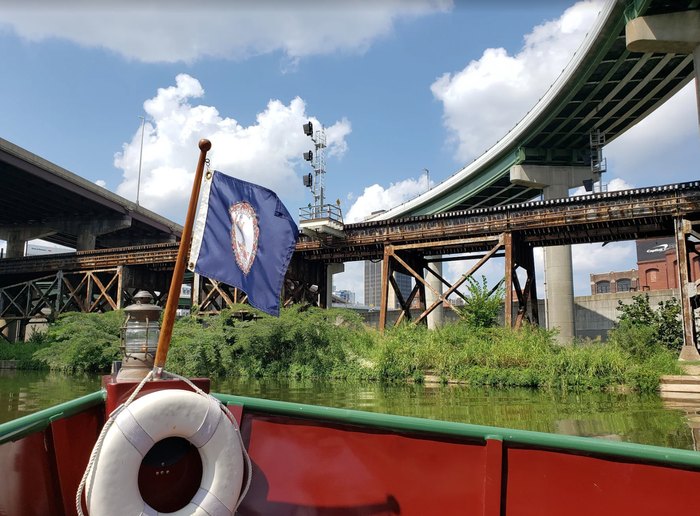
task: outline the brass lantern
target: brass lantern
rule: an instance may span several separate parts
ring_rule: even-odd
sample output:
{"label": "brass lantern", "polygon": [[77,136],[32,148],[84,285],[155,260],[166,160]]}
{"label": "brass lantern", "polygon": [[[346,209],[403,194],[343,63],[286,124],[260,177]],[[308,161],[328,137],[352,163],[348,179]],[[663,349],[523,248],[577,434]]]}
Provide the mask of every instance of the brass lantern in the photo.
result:
{"label": "brass lantern", "polygon": [[130,380],[142,380],[153,367],[160,331],[159,324],[160,315],[162,308],[152,303],[153,298],[149,292],[141,290],[134,297],[134,303],[123,310],[128,314],[121,330],[120,348],[124,357],[121,368],[117,376],[117,381]]}

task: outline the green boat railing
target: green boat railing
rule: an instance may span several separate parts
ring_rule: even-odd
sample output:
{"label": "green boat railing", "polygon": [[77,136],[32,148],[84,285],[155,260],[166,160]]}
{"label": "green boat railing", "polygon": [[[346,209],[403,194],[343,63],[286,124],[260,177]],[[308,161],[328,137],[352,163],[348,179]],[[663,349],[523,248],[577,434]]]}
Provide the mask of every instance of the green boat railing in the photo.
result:
{"label": "green boat railing", "polygon": [[44,430],[51,422],[68,417],[97,405],[103,404],[106,398],[106,392],[101,390],[54,406],[16,419],[5,423],[0,423],[0,445],[10,441],[16,441],[27,435]]}
{"label": "green boat railing", "polygon": [[[497,440],[511,445],[608,456],[700,469],[700,452],[625,442],[618,442],[601,439],[494,427],[354,410],[286,402],[232,395],[214,393],[214,397],[227,404],[239,405],[250,411],[283,416],[296,417],[324,422],[371,427],[379,429],[482,440]],[[18,440],[27,435],[44,430],[50,423],[104,403],[106,392],[101,390],[5,423],[0,424],[0,444]]]}

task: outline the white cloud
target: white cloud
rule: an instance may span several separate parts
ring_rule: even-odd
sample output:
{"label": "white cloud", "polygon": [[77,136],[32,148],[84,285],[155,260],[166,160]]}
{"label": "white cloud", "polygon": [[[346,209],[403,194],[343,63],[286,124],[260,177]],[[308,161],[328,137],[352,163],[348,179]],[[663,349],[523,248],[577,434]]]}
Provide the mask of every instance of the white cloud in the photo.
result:
{"label": "white cloud", "polygon": [[[616,177],[611,179],[609,178],[603,177],[603,181],[605,185],[607,191],[615,191],[626,190],[635,188],[635,186],[628,183],[624,179]],[[582,186],[577,188],[570,192],[571,197],[590,194],[584,189],[586,188]],[[598,192],[599,185],[598,184],[595,186],[596,190],[594,191]]]}
{"label": "white cloud", "polygon": [[204,0],[194,3],[183,0],[168,2],[167,7],[157,2],[128,0],[120,2],[91,2],[76,0],[55,4],[38,0],[9,0],[0,11],[0,28],[4,25],[11,27],[19,36],[30,41],[40,41],[52,38],[66,39],[83,46],[106,48],[127,58],[147,62],[192,62],[205,57],[224,58],[242,58],[281,50],[289,58],[288,66],[293,68],[299,57],[343,51],[362,52],[376,39],[390,34],[396,21],[447,11],[451,6],[451,0],[393,0],[349,2],[338,0],[328,0],[320,4],[312,1],[292,2],[275,2]]}
{"label": "white cloud", "polygon": [[107,188],[106,183],[104,180],[96,180],[95,183],[98,187],[99,186],[103,188]]}
{"label": "white cloud", "polygon": [[[350,192],[347,197],[348,201],[355,201],[344,216],[345,223],[359,222],[363,220],[373,212],[387,209],[412,198],[426,191],[429,185],[427,175],[423,175],[416,179],[411,178],[397,183],[392,183],[387,189],[378,184],[366,187],[363,193],[357,198]],[[345,272],[334,276],[334,283],[337,289],[346,289],[355,292],[357,303],[364,303],[364,262],[345,263]]]}
{"label": "white cloud", "polygon": [[348,290],[355,293],[355,302],[359,304],[364,304],[364,261],[360,261],[358,262],[348,262],[344,264],[345,268],[344,272],[333,276],[333,285],[336,290]]}
{"label": "white cloud", "polygon": [[457,144],[457,159],[469,161],[484,152],[506,134],[535,104],[566,66],[594,21],[602,5],[601,1],[584,1],[576,4],[565,11],[560,18],[535,27],[532,32],[526,35],[523,49],[515,55],[509,55],[504,48],[487,48],[480,59],[471,62],[461,71],[454,73],[445,73],[430,86],[434,96],[443,103],[444,123]]}
{"label": "white cloud", "polygon": [[[411,178],[395,183],[391,183],[389,187],[385,188],[378,184],[376,184],[366,187],[363,192],[355,201],[344,217],[345,222],[349,223],[362,221],[374,212],[383,210],[387,210],[397,205],[407,201],[425,192],[428,188],[428,177],[424,175],[416,179]],[[354,197],[348,196],[350,200]]]}
{"label": "white cloud", "polygon": [[588,284],[588,273],[601,273],[622,270],[626,270],[636,267],[636,254],[634,242],[615,242],[607,244],[600,243],[590,244],[580,244],[572,246],[572,255],[574,272],[580,270],[586,272],[585,284]]}
{"label": "white cloud", "polygon": [[[213,168],[265,186],[279,193],[285,202],[303,198],[304,188],[294,171],[295,165],[301,161],[302,153],[308,149],[309,141],[300,128],[309,119],[318,127],[320,122],[307,113],[304,101],[297,97],[287,105],[278,100],[271,100],[263,111],[257,115],[255,124],[245,127],[232,118],[224,117],[213,106],[195,105],[192,100],[203,97],[204,91],[198,80],[185,74],[176,77],[176,85],[159,89],[156,96],[143,103],[147,118],[144,128],[143,156],[141,169],[140,204],[173,220],[182,220],[192,187],[194,171],[199,153],[196,143],[204,136],[213,143],[209,156]],[[136,199],[141,139],[141,126],[115,156],[114,165],[123,171],[123,180],[117,188],[118,194],[129,199]],[[351,131],[351,124],[345,118],[327,128],[327,142],[329,155],[341,156],[347,147],[344,139]]]}
{"label": "white cloud", "polygon": [[638,187],[697,179],[697,162],[700,155],[698,151],[698,114],[693,80],[675,95],[647,117],[603,148],[609,173],[624,177]]}

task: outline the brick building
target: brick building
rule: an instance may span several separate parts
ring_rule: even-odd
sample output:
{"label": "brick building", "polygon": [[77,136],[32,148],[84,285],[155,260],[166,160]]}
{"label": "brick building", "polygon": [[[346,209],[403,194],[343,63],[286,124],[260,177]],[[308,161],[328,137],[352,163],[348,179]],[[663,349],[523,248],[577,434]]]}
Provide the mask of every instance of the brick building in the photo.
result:
{"label": "brick building", "polygon": [[[678,271],[676,251],[676,243],[674,238],[659,238],[661,239],[637,240],[637,260],[639,271],[640,290],[656,290],[678,288]],[[690,266],[690,281],[696,281],[700,276],[700,254],[691,251],[689,256]]]}
{"label": "brick building", "polygon": [[[678,288],[678,276],[675,238],[669,237],[636,241],[637,259],[638,269],[627,271],[591,274],[591,295],[617,292],[662,290]],[[697,281],[700,277],[700,255],[696,252],[691,252],[689,257],[691,265],[690,275],[691,281]]]}
{"label": "brick building", "polygon": [[632,270],[597,274],[591,274],[591,295],[608,293],[629,292],[640,290],[639,285],[638,271],[635,269]]}

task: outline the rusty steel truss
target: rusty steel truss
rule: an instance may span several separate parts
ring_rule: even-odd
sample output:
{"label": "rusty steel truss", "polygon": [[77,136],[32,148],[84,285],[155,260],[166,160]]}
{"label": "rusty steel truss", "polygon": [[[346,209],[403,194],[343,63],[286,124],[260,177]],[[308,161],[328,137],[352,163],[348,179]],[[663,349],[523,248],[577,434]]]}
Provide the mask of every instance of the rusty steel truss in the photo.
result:
{"label": "rusty steel truss", "polygon": [[[697,357],[694,310],[697,304],[690,280],[690,254],[700,240],[696,226],[700,224],[700,181],[686,183],[614,192],[608,192],[555,200],[531,202],[513,205],[345,225],[345,238],[303,239],[297,246],[297,253],[310,262],[328,263],[370,259],[383,259],[382,298],[380,309],[380,329],[386,325],[390,285],[401,307],[398,322],[411,317],[410,308],[417,303],[421,311],[415,323],[421,322],[441,303],[455,310],[447,296],[453,293],[460,295],[457,289],[466,281],[489,259],[497,256],[505,258],[505,323],[519,327],[527,317],[537,324],[540,317],[537,311],[533,247],[632,240],[676,235],[680,281],[686,349]],[[437,278],[448,289],[441,295],[428,284],[425,273],[436,275],[427,265],[444,259],[426,259],[436,255],[460,255],[457,259],[479,259],[476,265],[464,273],[453,286],[443,278]],[[405,300],[392,276],[394,271],[406,273],[415,278],[415,288]],[[433,290],[436,300],[426,307],[425,288]],[[521,285],[517,275],[518,269],[525,270],[526,281]]]}
{"label": "rusty steel truss", "polygon": [[[328,267],[333,263],[362,260],[383,260],[383,278],[380,322],[385,325],[389,287],[393,288],[401,308],[400,321],[411,318],[411,307],[420,306],[420,313],[414,322],[420,323],[441,303],[452,306],[448,298],[451,294],[463,296],[458,289],[488,260],[498,256],[505,259],[503,283],[506,297],[506,323],[518,326],[527,318],[537,323],[539,318],[537,311],[533,247],[632,240],[675,235],[677,241],[679,272],[686,346],[696,341],[693,311],[697,305],[690,282],[690,256],[700,238],[697,227],[700,223],[700,181],[686,183],[455,212],[345,225],[343,238],[328,236],[318,238],[300,237],[285,283],[283,305],[302,302],[325,305]],[[54,309],[100,310],[123,306],[129,288],[138,285],[154,292],[168,291],[162,281],[149,283],[149,278],[166,275],[171,271],[177,254],[177,244],[158,244],[54,255],[0,260],[0,318],[30,319],[43,307],[53,303]],[[216,311],[246,300],[245,294],[227,285],[201,279],[193,288],[194,303],[203,311]],[[467,259],[479,261],[452,285],[433,271],[428,272],[447,288],[442,295],[429,285],[425,270],[430,262]],[[57,303],[40,285],[54,280],[40,280],[59,273],[65,278],[75,276],[70,285],[93,285],[92,298],[56,280],[55,285],[65,285],[66,299]],[[393,270],[406,273],[415,278],[415,287],[404,300],[392,276]],[[124,266],[133,273],[127,283],[103,279],[98,275]],[[426,289],[433,292],[437,299],[427,306]],[[517,272],[523,270],[526,279],[521,286]]]}

